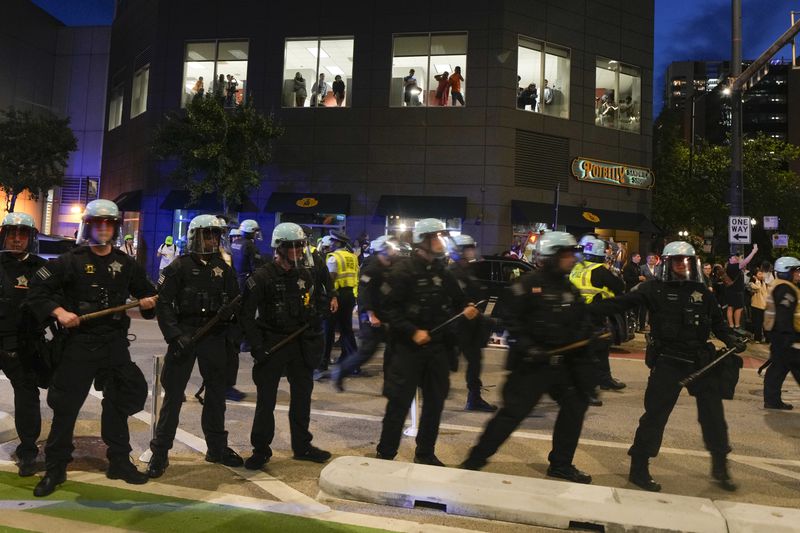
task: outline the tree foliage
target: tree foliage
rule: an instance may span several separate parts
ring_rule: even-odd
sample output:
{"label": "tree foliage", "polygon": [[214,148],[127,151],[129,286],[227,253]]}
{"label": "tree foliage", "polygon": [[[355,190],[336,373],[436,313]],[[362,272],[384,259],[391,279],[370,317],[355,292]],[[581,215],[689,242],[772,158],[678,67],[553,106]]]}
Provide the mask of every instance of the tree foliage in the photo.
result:
{"label": "tree foliage", "polygon": [[153,145],[154,154],[162,158],[175,160],[176,166],[169,176],[177,185],[187,189],[194,203],[203,193],[216,193],[222,202],[226,213],[241,205],[247,191],[259,185],[261,178],[259,170],[272,159],[272,142],[282,135],[283,129],[276,124],[272,116],[264,116],[256,110],[250,97],[247,102],[232,108],[224,107],[222,99],[208,95],[194,98],[184,110],[168,114],[156,133]]}
{"label": "tree foliage", "polygon": [[27,190],[34,199],[51,188],[62,184],[70,152],[77,150],[77,141],[69,126],[69,118],[60,118],[50,112],[39,112],[21,111],[11,108],[0,112],[0,188],[6,195],[6,211],[13,212],[19,194]]}
{"label": "tree foliage", "polygon": [[[714,255],[725,255],[727,246],[727,224],[730,211],[727,196],[730,173],[730,146],[711,145],[700,140],[696,141],[692,173],[689,172],[690,147],[680,134],[680,113],[666,109],[658,119],[654,132],[654,165],[656,176],[653,198],[653,219],[669,238],[683,228],[700,237],[707,229],[714,232]],[[743,148],[743,187],[744,213],[760,222],[753,233],[754,240],[767,255],[771,249],[771,236],[760,227],[763,216],[779,216],[781,220],[780,232],[794,236],[800,234],[800,176],[789,168],[790,163],[800,159],[800,148],[784,141],[760,135],[745,140]]]}

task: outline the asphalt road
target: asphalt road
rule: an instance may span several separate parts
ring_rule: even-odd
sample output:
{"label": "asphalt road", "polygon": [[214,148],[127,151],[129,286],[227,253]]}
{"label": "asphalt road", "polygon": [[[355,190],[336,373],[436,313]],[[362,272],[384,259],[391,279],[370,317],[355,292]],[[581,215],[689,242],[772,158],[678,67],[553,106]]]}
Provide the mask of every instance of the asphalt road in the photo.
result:
{"label": "asphalt road", "polygon": [[[704,449],[693,398],[683,394],[668,424],[661,455],[652,462],[651,472],[669,493],[796,508],[800,483],[800,412],[773,412],[762,409],[761,380],[753,368],[743,369],[735,400],[724,403],[733,447],[731,470],[741,489],[731,495],[709,483],[710,459]],[[192,398],[202,380],[195,368],[181,416],[180,431],[171,455],[172,465],[160,483],[283,501],[291,499],[310,505],[317,494],[320,465],[292,461],[286,413],[290,399],[286,379],[281,382],[276,413],[277,430],[272,461],[265,467],[269,485],[243,482],[247,473],[203,462],[204,443],[200,426],[201,405]],[[613,355],[613,375],[629,385],[624,391],[603,393],[604,406],[589,409],[574,464],[593,475],[595,485],[632,488],[627,481],[628,459],[626,453],[642,411],[643,395],[648,373],[641,359],[643,341],[640,336]],[[328,382],[319,382],[314,391],[311,429],[315,445],[329,450],[335,455],[371,455],[375,450],[386,400],[380,396],[382,360],[378,356],[365,367],[371,376],[348,379],[346,393],[336,393]],[[543,478],[550,446],[550,432],[557,413],[557,404],[546,398],[486,467],[487,471]],[[466,395],[462,363],[460,372],[451,375],[451,391],[446,406],[436,454],[448,465],[460,464],[491,415],[463,411]],[[532,528],[450,516],[434,510],[391,508],[353,502],[334,503],[335,510],[477,530],[530,531]],[[255,387],[250,377],[252,363],[249,354],[241,354],[238,388],[249,395],[243,402],[228,402],[226,423],[230,446],[246,458],[249,454],[249,433],[254,409]],[[105,465],[103,445],[99,438],[99,395],[87,398],[76,430],[77,458],[70,470],[102,470]],[[153,355],[164,353],[165,345],[154,321],[134,319],[131,332],[137,337],[130,347],[134,359],[152,382]],[[504,380],[504,350],[486,349],[484,376],[487,400],[499,403],[499,390]],[[150,412],[143,412],[131,421],[133,456],[137,457],[148,448]],[[13,412],[11,385],[5,380],[0,381],[0,410]],[[404,438],[398,460],[407,461],[413,459],[414,439]],[[800,390],[790,377],[785,386],[784,401],[800,400]],[[753,346],[748,367],[755,367],[766,352],[764,346]],[[14,443],[0,445],[0,460],[13,453]],[[50,411],[44,407],[45,424],[43,440],[49,427]]]}

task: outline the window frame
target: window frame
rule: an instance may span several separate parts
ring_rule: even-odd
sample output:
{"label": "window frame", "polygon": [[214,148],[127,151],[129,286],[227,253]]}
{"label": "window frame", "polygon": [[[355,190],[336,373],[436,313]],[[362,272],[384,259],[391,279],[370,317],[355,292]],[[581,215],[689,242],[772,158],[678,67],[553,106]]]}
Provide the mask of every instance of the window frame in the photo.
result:
{"label": "window frame", "polygon": [[[467,62],[469,58],[469,30],[462,30],[458,31],[422,32],[406,32],[392,33],[391,38],[392,39],[390,73],[389,108],[465,108],[467,104],[456,106],[450,105],[442,106],[429,104],[426,99],[425,104],[417,106],[399,105],[394,105],[392,96],[391,85],[392,75],[391,71],[394,67],[395,53],[395,41],[397,37],[418,37],[427,36],[428,40],[427,53],[427,70],[428,76],[430,79],[431,67],[431,60],[432,56],[431,52],[432,40],[434,36],[462,35],[466,38],[465,47],[465,59],[463,69],[468,70],[467,66]],[[429,80],[425,80],[426,84],[425,91],[430,91],[432,87],[428,87]],[[462,88],[461,95],[466,94]],[[398,56],[401,57],[410,57],[408,56]],[[464,83],[466,86],[466,77]]]}
{"label": "window frame", "polygon": [[[147,63],[135,71],[132,78],[131,99],[129,118],[133,119],[143,114],[147,111],[148,98],[149,94],[149,83],[150,79],[149,76],[151,64]],[[147,73],[147,80],[144,85],[142,94],[140,94],[139,100],[144,102],[142,108],[138,113],[134,114],[134,105],[136,101],[135,95],[136,91],[136,82],[139,75],[146,71]]]}
{"label": "window frame", "polygon": [[[121,126],[122,124],[124,112],[124,99],[125,90],[124,92],[125,85],[123,82],[119,82],[112,86],[109,92],[108,109],[108,115],[106,131],[109,132]],[[118,113],[112,113],[112,109],[116,109],[117,106],[114,106],[115,96],[118,91],[119,97]],[[112,116],[115,116],[117,120],[112,126]]]}
{"label": "window frame", "polygon": [[[214,58],[208,62],[212,62],[214,66],[214,72],[211,82],[210,93],[204,86],[204,94],[214,94],[214,88],[218,75],[218,70],[220,43],[246,42],[248,46],[247,57],[246,61],[247,63],[245,82],[249,80],[249,74],[252,38],[242,37],[240,38],[208,39],[191,39],[183,41],[182,56],[182,60],[183,72],[181,77],[180,108],[185,109],[189,102],[184,100],[185,95],[186,65],[187,61],[186,57],[187,51],[187,46],[191,44],[214,44]],[[240,89],[244,91],[242,101],[243,105],[247,100],[247,93],[244,86]]]}
{"label": "window frame", "polygon": [[[284,44],[283,65],[282,73],[292,69],[286,69],[287,63],[287,55],[288,49],[287,45],[289,42],[310,41],[316,41],[317,45],[317,52],[315,58],[315,79],[311,80],[311,84],[306,88],[309,100],[311,93],[311,89],[314,83],[318,82],[320,71],[320,55],[321,43],[325,41],[348,40],[352,41],[353,45],[353,71],[355,70],[355,35],[343,35],[321,36],[291,37],[284,37]],[[288,106],[284,105],[284,94],[283,87],[284,79],[281,75],[279,91],[281,102],[280,109],[307,109],[326,108],[347,109],[352,107],[352,83],[347,84],[345,88],[345,105],[339,106],[312,105],[294,106]],[[328,82],[332,86],[336,76]],[[354,71],[350,78],[355,79]]]}
{"label": "window frame", "polygon": [[599,55],[595,55],[594,66],[595,64],[595,79],[594,86],[596,95],[598,87],[597,81],[598,63],[601,59],[605,60],[609,63],[613,61],[616,62],[616,67],[613,71],[615,75],[613,90],[614,92],[615,103],[619,106],[620,100],[620,75],[623,74],[633,76],[622,71],[624,67],[638,72],[639,86],[639,118],[637,121],[638,127],[634,130],[620,127],[620,112],[615,113],[614,126],[606,126],[597,123],[596,116],[593,122],[594,126],[604,129],[609,129],[638,135],[642,135],[641,113],[643,68],[634,64],[612,59],[606,56]]}
{"label": "window frame", "polygon": [[[522,34],[517,34],[517,65],[516,72],[519,77],[519,50],[523,39],[539,45],[541,57],[537,87],[543,97],[543,91],[539,88],[543,87],[547,62],[548,48],[553,49],[553,48],[560,49],[567,52],[567,57],[569,61],[569,97],[566,103],[566,117],[561,116],[540,111],[530,110],[544,116],[565,120],[570,120],[571,110],[572,80],[572,48],[555,42],[537,38]],[[528,111],[517,106],[517,101],[519,85],[517,84],[515,91],[514,108],[519,111]],[[545,104],[543,98],[537,98],[539,105],[552,105],[550,104]]]}

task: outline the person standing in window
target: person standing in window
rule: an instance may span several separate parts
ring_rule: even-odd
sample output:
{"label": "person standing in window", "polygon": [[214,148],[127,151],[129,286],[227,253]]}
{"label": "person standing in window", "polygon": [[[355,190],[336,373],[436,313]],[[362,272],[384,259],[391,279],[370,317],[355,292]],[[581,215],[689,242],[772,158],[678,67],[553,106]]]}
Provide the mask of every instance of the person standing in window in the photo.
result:
{"label": "person standing in window", "polygon": [[345,98],[345,84],[342,80],[341,75],[336,75],[332,87],[333,92],[336,102],[337,107],[341,107],[343,102]]}
{"label": "person standing in window", "polygon": [[232,107],[238,103],[236,99],[237,90],[238,84],[238,80],[234,76],[229,74],[227,77],[226,96],[226,100],[225,105],[228,107]]}
{"label": "person standing in window", "polygon": [[440,106],[447,106],[448,97],[449,89],[449,73],[446,71],[441,74],[435,75],[434,77],[438,84],[436,91],[436,97],[438,101]]}
{"label": "person standing in window", "polygon": [[317,82],[314,83],[312,87],[311,104],[312,107],[320,106],[324,106],[324,99],[328,92],[328,85],[325,79],[324,73],[321,73]]}
{"label": "person standing in window", "polygon": [[416,106],[420,105],[419,97],[420,89],[418,87],[414,69],[409,69],[409,75],[403,78],[404,86],[404,103],[408,106]]}
{"label": "person standing in window", "polygon": [[196,82],[192,90],[194,94],[194,97],[202,98],[204,95],[204,80],[201,75]]}
{"label": "person standing in window", "polygon": [[297,72],[293,80],[294,84],[293,91],[295,95],[295,107],[304,107],[305,101],[307,97],[306,81],[305,80],[300,72]]}
{"label": "person standing in window", "polygon": [[465,80],[461,74],[461,66],[456,66],[453,74],[449,78],[449,82],[451,90],[452,105],[455,106],[457,101],[460,102],[461,106],[465,105],[464,99],[461,90],[461,83]]}

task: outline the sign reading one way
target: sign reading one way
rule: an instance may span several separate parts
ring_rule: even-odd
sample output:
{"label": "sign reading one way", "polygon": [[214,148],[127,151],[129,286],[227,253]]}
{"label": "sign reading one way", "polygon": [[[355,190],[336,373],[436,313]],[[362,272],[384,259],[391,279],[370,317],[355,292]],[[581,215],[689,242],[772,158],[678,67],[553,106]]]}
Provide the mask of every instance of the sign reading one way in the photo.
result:
{"label": "sign reading one way", "polygon": [[750,217],[746,216],[729,216],[729,244],[750,244],[751,240],[751,232]]}

